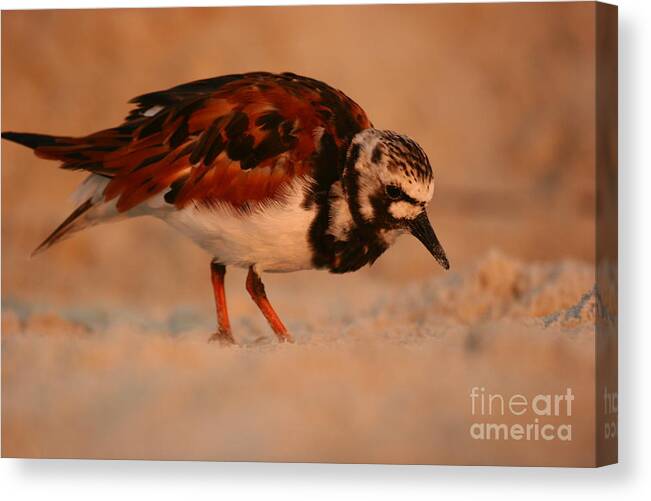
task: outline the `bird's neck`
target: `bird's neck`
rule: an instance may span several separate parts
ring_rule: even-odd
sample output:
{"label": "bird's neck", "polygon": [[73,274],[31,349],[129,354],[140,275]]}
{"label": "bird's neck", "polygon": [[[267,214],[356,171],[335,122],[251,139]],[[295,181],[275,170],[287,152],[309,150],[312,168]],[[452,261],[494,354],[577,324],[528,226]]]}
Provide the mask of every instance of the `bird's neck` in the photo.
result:
{"label": "bird's neck", "polygon": [[340,181],[333,183],[328,192],[316,197],[317,213],[310,229],[309,239],[313,250],[313,262],[316,268],[326,268],[335,273],[344,273],[354,271],[367,264],[372,264],[389,246],[394,241],[397,234],[383,231],[370,224],[366,224],[353,217],[349,204],[345,196]]}

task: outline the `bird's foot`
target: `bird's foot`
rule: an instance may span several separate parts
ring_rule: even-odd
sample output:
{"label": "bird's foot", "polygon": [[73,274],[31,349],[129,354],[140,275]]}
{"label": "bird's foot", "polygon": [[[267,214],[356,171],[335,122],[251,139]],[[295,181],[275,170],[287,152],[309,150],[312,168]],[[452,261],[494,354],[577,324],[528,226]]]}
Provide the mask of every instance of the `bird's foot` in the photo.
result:
{"label": "bird's foot", "polygon": [[228,346],[235,345],[236,343],[231,331],[219,328],[220,329],[209,337],[208,342],[213,342],[217,341],[220,345],[224,346]]}
{"label": "bird's foot", "polygon": [[282,343],[294,343],[294,339],[292,335],[288,332],[286,331],[282,331],[284,332],[275,332],[279,342]]}

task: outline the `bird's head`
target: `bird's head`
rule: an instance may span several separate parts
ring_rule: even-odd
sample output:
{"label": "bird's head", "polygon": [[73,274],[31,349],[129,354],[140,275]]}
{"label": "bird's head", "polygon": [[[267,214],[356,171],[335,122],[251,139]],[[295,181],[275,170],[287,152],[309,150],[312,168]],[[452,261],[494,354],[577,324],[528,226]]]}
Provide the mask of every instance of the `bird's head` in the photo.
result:
{"label": "bird's head", "polygon": [[426,155],[420,146],[414,141],[405,136],[390,131],[367,129],[355,135],[348,150],[343,179],[344,189],[353,219],[358,226],[375,228],[380,231],[408,231],[419,240],[445,269],[449,268],[447,257],[428,219],[426,209],[433,195],[434,187],[432,168]]}

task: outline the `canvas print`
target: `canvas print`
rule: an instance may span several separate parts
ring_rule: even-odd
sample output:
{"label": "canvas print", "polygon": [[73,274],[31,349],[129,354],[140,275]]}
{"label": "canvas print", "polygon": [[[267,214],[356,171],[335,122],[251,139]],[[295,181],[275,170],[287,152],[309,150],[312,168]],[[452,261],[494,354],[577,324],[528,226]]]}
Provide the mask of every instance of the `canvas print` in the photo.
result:
{"label": "canvas print", "polygon": [[488,465],[599,466],[617,461],[617,10],[605,3],[566,3],[394,5],[41,11],[4,11],[2,22],[2,453],[3,457]]}

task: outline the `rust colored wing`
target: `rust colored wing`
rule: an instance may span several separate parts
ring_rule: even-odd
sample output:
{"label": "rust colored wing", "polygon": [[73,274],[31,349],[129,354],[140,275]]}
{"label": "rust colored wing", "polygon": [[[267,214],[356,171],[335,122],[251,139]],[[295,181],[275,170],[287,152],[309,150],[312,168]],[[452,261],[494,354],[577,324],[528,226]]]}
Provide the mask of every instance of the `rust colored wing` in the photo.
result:
{"label": "rust colored wing", "polygon": [[237,207],[275,197],[281,187],[298,176],[308,175],[314,178],[339,178],[347,146],[355,133],[372,126],[364,111],[343,93],[319,81],[289,73],[277,74],[258,72],[202,80],[140,96],[131,101],[137,105],[121,126],[81,138],[52,138],[50,142],[35,149],[39,156],[62,160],[64,169],[83,169],[111,178],[104,194],[107,201],[116,198],[118,210],[125,211],[162,192],[167,202],[181,208],[191,203],[200,204],[228,202]]}

